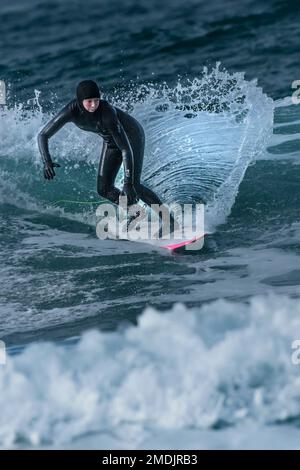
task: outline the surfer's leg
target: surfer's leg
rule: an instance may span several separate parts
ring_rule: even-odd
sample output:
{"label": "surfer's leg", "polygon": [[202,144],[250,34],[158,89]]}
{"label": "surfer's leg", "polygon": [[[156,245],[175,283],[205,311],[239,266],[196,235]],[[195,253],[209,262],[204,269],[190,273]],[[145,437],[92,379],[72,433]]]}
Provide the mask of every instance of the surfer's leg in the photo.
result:
{"label": "surfer's leg", "polygon": [[137,192],[138,195],[143,202],[150,206],[152,204],[157,204],[162,205],[163,203],[162,201],[155,192],[148,187],[143,183],[138,182],[136,183],[135,184],[135,188]]}
{"label": "surfer's leg", "polygon": [[120,150],[115,148],[109,148],[104,141],[100,159],[97,180],[97,191],[100,196],[109,199],[114,203],[118,205],[119,201],[120,190],[114,186],[115,179],[122,163],[122,155]]}
{"label": "surfer's leg", "polygon": [[[138,195],[143,202],[149,206],[156,212],[156,208],[152,207],[153,204],[158,205],[159,205],[162,210],[164,206],[167,211],[169,215],[170,225],[170,231],[173,232],[177,226],[176,220],[174,218],[172,214],[155,192],[148,187],[143,183],[137,183],[135,186]],[[163,220],[162,211],[159,211],[159,207],[158,209],[158,213],[160,221],[163,222]]]}
{"label": "surfer's leg", "polygon": [[[156,205],[163,206],[163,202],[155,192],[143,183],[140,182],[141,176],[144,156],[145,140],[145,135],[141,134],[138,138],[134,139],[134,142],[131,141],[132,148],[134,157],[134,186],[138,196],[143,202],[149,206],[154,204]],[[168,210],[170,219],[170,230],[174,231],[176,224],[176,222],[172,214]],[[158,211],[159,218],[162,223],[162,212]]]}

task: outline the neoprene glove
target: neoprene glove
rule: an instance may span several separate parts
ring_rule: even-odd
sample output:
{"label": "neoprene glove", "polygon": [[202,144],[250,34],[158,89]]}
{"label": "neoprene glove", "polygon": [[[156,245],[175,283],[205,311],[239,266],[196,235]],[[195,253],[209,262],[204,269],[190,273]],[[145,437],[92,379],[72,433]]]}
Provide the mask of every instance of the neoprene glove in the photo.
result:
{"label": "neoprene glove", "polygon": [[45,162],[44,165],[44,178],[50,180],[51,178],[52,180],[55,175],[54,167],[60,167],[60,165],[51,161],[52,162]]}
{"label": "neoprene glove", "polygon": [[136,191],[132,183],[130,182],[125,182],[123,186],[122,193],[123,196],[127,196],[127,202],[128,206],[133,204],[137,203],[139,199],[137,195]]}

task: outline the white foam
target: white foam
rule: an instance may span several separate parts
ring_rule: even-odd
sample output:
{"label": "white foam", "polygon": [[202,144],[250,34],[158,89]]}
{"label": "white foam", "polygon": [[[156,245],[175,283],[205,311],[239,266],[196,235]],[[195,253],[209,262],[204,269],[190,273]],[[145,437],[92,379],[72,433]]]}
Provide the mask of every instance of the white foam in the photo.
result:
{"label": "white foam", "polygon": [[[260,429],[256,440],[252,431],[252,445],[260,447],[259,436],[269,424],[277,429],[277,440],[281,430],[273,425],[298,418],[300,413],[299,394],[300,387],[299,368],[291,363],[291,343],[300,337],[300,300],[271,294],[253,297],[249,303],[233,303],[220,299],[196,309],[188,309],[182,304],[177,304],[168,312],[161,313],[148,307],[139,318],[138,326],[131,326],[113,333],[87,332],[76,345],[57,346],[50,343],[31,344],[20,355],[8,356],[6,366],[0,369],[0,381],[1,391],[0,440],[2,447],[34,445],[61,447],[76,446],[76,440],[81,439],[89,447],[88,433],[95,434],[90,441],[99,447],[111,441],[121,448],[144,448],[150,443],[166,442],[175,447],[188,445],[187,437],[193,429],[193,446],[197,445],[196,437],[200,438],[198,447],[218,445],[226,448],[228,430],[212,431],[213,427],[228,423],[238,430],[240,438],[235,447],[247,447],[246,434],[254,428]],[[289,448],[288,434],[281,432],[281,444]]]}

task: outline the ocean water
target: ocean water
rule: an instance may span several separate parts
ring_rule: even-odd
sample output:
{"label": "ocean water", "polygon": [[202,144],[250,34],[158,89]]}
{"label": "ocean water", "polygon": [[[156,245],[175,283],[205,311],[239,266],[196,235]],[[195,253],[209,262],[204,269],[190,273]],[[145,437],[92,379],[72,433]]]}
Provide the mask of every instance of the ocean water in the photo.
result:
{"label": "ocean water", "polygon": [[[1,29],[0,79],[6,83],[6,105],[0,105],[0,286],[0,339],[6,344],[6,364],[0,364],[0,448],[28,448],[177,449],[300,448],[300,366],[293,361],[293,342],[300,338],[300,164],[300,107],[292,101],[292,81],[299,79],[297,58],[300,7],[293,2],[272,0],[231,2],[189,0],[185,2],[129,1],[51,1],[21,0],[13,3],[3,0],[0,13]],[[54,181],[44,181],[36,137],[39,130],[74,94],[77,82],[88,77],[98,81],[105,97],[137,118],[146,130],[146,146],[143,179],[168,203],[205,201],[205,229],[210,232],[202,250],[175,254],[140,243],[100,240],[96,237],[96,174],[102,143],[98,136],[82,132],[69,123],[51,139],[50,150],[54,160],[61,164]]]}

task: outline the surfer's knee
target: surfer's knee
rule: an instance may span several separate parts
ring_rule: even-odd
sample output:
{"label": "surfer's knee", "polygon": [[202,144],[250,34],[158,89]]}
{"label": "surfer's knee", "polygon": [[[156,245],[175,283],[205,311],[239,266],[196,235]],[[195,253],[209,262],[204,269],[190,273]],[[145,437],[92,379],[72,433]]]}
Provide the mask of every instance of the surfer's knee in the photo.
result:
{"label": "surfer's knee", "polygon": [[137,184],[135,184],[133,185],[135,190],[138,196],[139,194],[140,196],[141,191],[140,190],[140,186]]}
{"label": "surfer's knee", "polygon": [[142,192],[142,186],[140,182],[138,181],[134,181],[134,184],[133,184],[136,192],[139,196]]}
{"label": "surfer's knee", "polygon": [[106,197],[107,193],[107,186],[104,182],[102,177],[98,177],[97,184],[97,191],[100,197]]}
{"label": "surfer's knee", "polygon": [[119,202],[119,198],[121,194],[121,192],[118,188],[114,187],[113,187],[109,189],[106,194],[107,199],[111,200],[113,203],[118,204]]}
{"label": "surfer's knee", "polygon": [[107,190],[103,187],[105,186],[97,186],[97,191],[99,196],[102,197],[106,197],[107,193]]}

